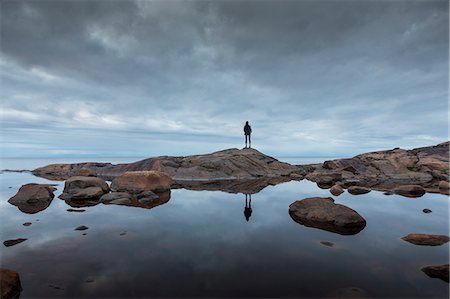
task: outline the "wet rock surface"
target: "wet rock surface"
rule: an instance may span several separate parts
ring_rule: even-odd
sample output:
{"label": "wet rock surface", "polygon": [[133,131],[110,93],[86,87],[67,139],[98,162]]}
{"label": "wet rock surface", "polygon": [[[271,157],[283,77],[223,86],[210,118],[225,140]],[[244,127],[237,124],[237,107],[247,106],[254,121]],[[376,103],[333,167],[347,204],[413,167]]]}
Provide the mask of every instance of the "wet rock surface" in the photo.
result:
{"label": "wet rock surface", "polygon": [[22,288],[20,279],[19,274],[15,271],[9,269],[1,268],[0,269],[0,278],[1,294],[1,298],[19,298]]}
{"label": "wet rock surface", "polygon": [[77,231],[83,231],[88,229],[88,227],[83,225],[82,226],[78,226],[78,227],[74,229]]}
{"label": "wet rock surface", "polygon": [[445,264],[443,265],[438,265],[428,266],[421,269],[425,274],[432,278],[437,278],[449,283],[449,264]]}
{"label": "wet rock surface", "polygon": [[32,214],[37,213],[46,209],[50,204],[54,197],[54,193],[53,193],[56,189],[52,186],[48,184],[38,184],[32,183],[21,186],[16,194],[7,201],[13,205],[18,207],[20,211],[28,214]]}
{"label": "wet rock surface", "polygon": [[423,234],[413,233],[415,234],[409,234],[401,239],[403,240],[416,245],[431,246],[439,246],[449,242],[449,237],[445,235],[441,235]]}
{"label": "wet rock surface", "polygon": [[354,210],[346,206],[339,204],[335,204],[333,199],[329,197],[327,198],[314,197],[312,198],[308,198],[294,202],[289,207],[289,213],[293,220],[305,226],[317,228],[343,235],[351,235],[359,233],[366,225],[365,219]]}
{"label": "wet rock surface", "polygon": [[425,208],[424,210],[423,208],[423,213],[431,213],[432,211],[432,210]]}
{"label": "wet rock surface", "polygon": [[17,238],[19,239],[15,239],[7,240],[3,242],[4,246],[8,247],[16,245],[21,243],[27,240],[26,238]]}

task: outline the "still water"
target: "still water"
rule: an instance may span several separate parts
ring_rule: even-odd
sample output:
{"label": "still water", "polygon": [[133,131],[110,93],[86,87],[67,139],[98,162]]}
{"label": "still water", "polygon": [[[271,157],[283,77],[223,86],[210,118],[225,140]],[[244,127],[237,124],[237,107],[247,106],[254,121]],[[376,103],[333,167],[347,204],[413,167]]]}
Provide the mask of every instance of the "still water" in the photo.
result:
{"label": "still water", "polygon": [[[62,191],[64,183],[50,181],[25,173],[0,173],[0,212],[2,241],[9,239],[28,238],[26,242],[10,247],[1,246],[1,267],[15,270],[20,274],[23,290],[20,298],[41,297],[295,297],[336,297],[354,291],[358,296],[401,298],[435,297],[448,298],[448,283],[430,278],[419,269],[425,266],[449,263],[449,244],[434,247],[414,245],[399,239],[410,233],[448,234],[449,204],[447,195],[430,194],[414,199],[394,195],[388,196],[376,191],[363,195],[353,196],[347,193],[334,197],[336,201],[354,209],[366,219],[368,225],[359,234],[346,236],[300,225],[293,221],[288,214],[288,206],[296,200],[316,196],[332,196],[329,192],[306,180],[270,186],[251,196],[252,212],[247,222],[244,212],[246,204],[244,194],[233,194],[217,191],[172,190],[170,202],[152,209],[101,204],[86,208],[84,213],[67,212],[69,206],[57,197]],[[25,214],[7,202],[23,183],[57,183],[55,198],[47,209],[35,214]],[[89,226],[87,231],[74,231],[80,225]],[[423,214],[423,208],[430,208],[433,213]],[[323,241],[331,242],[335,246],[322,245]],[[31,227],[22,226],[26,222],[32,222]],[[29,169],[34,167],[7,167]]]}

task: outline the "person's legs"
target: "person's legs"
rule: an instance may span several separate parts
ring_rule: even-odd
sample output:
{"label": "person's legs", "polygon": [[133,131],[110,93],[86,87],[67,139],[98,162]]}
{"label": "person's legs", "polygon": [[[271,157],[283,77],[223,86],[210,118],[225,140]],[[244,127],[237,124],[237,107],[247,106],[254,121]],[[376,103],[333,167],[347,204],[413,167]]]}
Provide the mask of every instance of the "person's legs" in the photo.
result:
{"label": "person's legs", "polygon": [[249,148],[251,148],[251,134],[248,135],[249,143]]}
{"label": "person's legs", "polygon": [[247,148],[247,139],[248,135],[245,135],[245,148]]}

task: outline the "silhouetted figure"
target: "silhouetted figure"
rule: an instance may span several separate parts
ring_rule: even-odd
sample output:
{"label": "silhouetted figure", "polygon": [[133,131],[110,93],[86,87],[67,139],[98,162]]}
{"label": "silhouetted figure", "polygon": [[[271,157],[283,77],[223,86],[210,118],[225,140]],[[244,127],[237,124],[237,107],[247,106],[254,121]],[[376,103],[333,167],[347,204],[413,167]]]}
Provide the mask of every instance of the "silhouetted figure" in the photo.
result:
{"label": "silhouetted figure", "polygon": [[251,148],[251,135],[252,131],[251,126],[250,126],[248,121],[246,121],[246,123],[244,127],[245,141],[245,148],[247,148],[247,139],[248,137],[249,148]]}
{"label": "silhouetted figure", "polygon": [[245,194],[245,198],[246,202],[245,204],[244,215],[247,221],[249,221],[249,217],[250,218],[252,213],[251,202],[251,194]]}

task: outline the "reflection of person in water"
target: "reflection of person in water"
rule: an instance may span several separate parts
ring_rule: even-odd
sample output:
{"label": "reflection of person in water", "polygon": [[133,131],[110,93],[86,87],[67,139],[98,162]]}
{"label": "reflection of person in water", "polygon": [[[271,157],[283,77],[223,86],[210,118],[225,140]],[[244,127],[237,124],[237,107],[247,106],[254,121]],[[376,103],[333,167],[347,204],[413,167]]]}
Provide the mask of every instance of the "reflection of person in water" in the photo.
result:
{"label": "reflection of person in water", "polygon": [[247,148],[247,138],[248,140],[249,146],[251,149],[251,135],[252,131],[251,126],[250,126],[248,121],[246,121],[246,123],[244,127],[245,141],[245,148]]}
{"label": "reflection of person in water", "polygon": [[247,221],[249,221],[249,217],[250,218],[252,213],[251,202],[251,194],[245,194],[245,199],[246,203],[245,204],[244,215]]}

